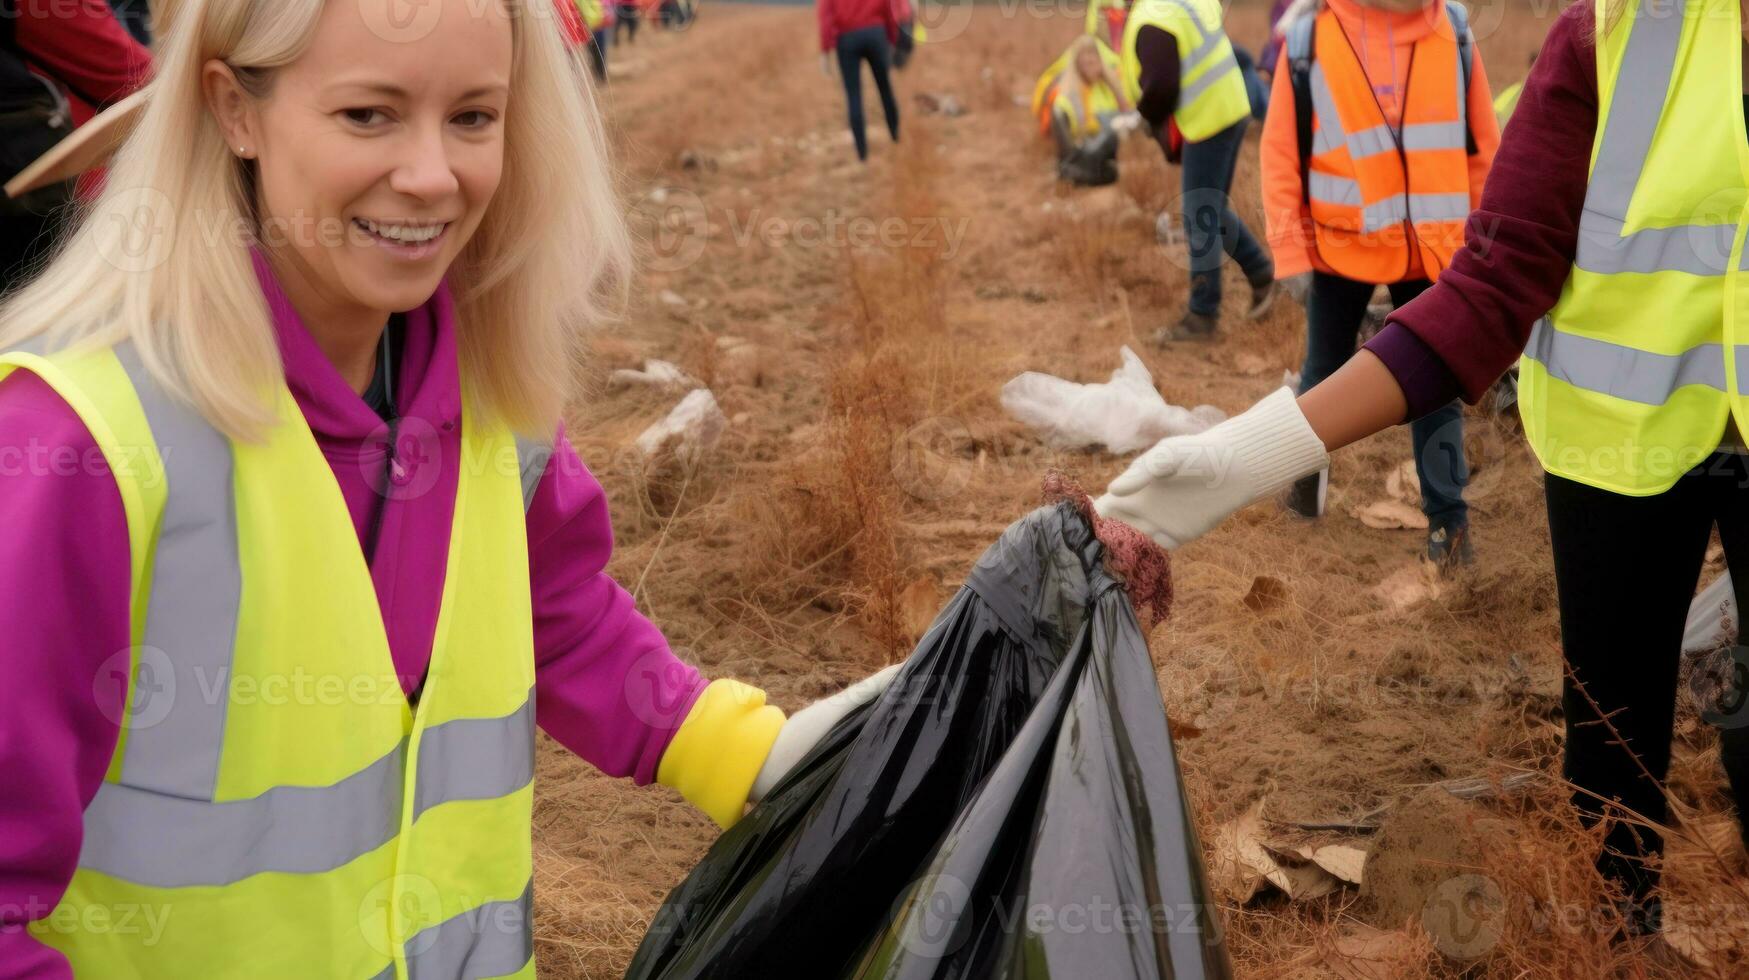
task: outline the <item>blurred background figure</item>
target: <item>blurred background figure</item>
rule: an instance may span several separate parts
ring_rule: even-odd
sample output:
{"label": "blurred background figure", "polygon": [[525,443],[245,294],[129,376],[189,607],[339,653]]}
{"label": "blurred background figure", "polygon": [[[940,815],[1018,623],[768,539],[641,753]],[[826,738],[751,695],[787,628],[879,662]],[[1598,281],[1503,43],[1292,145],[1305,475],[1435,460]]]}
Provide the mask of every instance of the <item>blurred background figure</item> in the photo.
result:
{"label": "blurred background figure", "polygon": [[614,45],[635,43],[635,37],[641,16],[639,6],[636,0],[616,0],[615,6]]}
{"label": "blurred background figure", "polygon": [[606,49],[610,40],[609,34],[615,22],[614,5],[611,0],[576,0],[576,6],[588,35],[587,51],[591,68],[598,82],[606,82]]}
{"label": "blurred background figure", "polygon": [[903,69],[914,52],[916,44],[923,39],[924,28],[916,23],[915,13],[910,0],[894,0],[895,17],[897,22],[898,32],[893,54],[893,69]]}
{"label": "blurred background figure", "polygon": [[879,93],[890,137],[896,143],[899,138],[899,113],[890,75],[894,46],[899,37],[898,13],[892,0],[817,0],[816,7],[820,34],[822,73],[830,76],[832,52],[836,53],[846,100],[848,121],[859,160],[866,161],[868,152],[861,86],[861,64],[867,63]]}
{"label": "blurred background figure", "polygon": [[149,46],[151,42],[151,27],[149,6],[147,0],[108,0],[110,6],[117,18],[133,38],[141,44]]}
{"label": "blurred background figure", "polygon": [[1050,129],[1057,146],[1059,178],[1078,185],[1095,187],[1117,181],[1117,154],[1122,131],[1136,121],[1123,119],[1133,108],[1119,82],[1116,56],[1093,36],[1084,34],[1075,40],[1066,54],[1068,60],[1056,81],[1050,103]]}
{"label": "blurred background figure", "polygon": [[[129,95],[149,78],[151,52],[125,28],[105,0],[75,0],[49,5],[7,3],[0,19],[0,181],[10,179],[105,107]],[[27,276],[52,247],[75,199],[90,197],[101,184],[101,174],[89,174],[77,182],[70,180],[32,191],[15,200],[0,195],[0,294],[10,291]]]}
{"label": "blurred background figure", "polygon": [[1191,295],[1183,319],[1154,333],[1155,342],[1210,340],[1217,332],[1221,313],[1222,267],[1229,258],[1243,270],[1251,291],[1247,319],[1260,319],[1276,298],[1275,267],[1268,252],[1232,208],[1230,194],[1243,139],[1253,111],[1252,97],[1234,48],[1223,28],[1223,9],[1218,0],[1137,0],[1128,15],[1119,55],[1124,91],[1150,126],[1169,162],[1183,164],[1181,210],[1190,267]]}
{"label": "blurred background figure", "polygon": [[1128,9],[1126,0],[1088,0],[1084,28],[1086,34],[1100,39],[1113,48],[1117,47],[1121,41]]}

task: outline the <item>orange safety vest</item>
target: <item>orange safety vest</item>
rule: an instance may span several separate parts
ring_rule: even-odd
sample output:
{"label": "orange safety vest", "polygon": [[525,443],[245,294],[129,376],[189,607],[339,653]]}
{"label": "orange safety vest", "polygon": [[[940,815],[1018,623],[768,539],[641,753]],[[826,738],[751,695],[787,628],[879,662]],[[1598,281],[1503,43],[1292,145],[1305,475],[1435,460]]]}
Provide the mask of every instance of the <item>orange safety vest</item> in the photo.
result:
{"label": "orange safety vest", "polygon": [[1415,44],[1400,131],[1388,124],[1359,58],[1332,10],[1318,14],[1310,79],[1314,129],[1306,192],[1319,259],[1337,274],[1360,282],[1391,283],[1419,275],[1435,280],[1463,245],[1465,221],[1471,210],[1466,78],[1457,41],[1444,22]]}

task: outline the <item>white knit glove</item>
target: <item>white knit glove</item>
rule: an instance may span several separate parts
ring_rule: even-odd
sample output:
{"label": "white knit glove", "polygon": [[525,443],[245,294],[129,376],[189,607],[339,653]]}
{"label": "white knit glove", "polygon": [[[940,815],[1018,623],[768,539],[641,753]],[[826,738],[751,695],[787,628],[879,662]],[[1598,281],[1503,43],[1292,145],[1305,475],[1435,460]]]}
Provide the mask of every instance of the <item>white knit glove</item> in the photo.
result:
{"label": "white knit glove", "polygon": [[753,784],[749,797],[749,802],[759,802],[790,771],[839,720],[860,706],[876,699],[891,683],[903,664],[894,664],[853,684],[841,691],[814,702],[786,720]]}
{"label": "white knit glove", "polygon": [[1236,510],[1278,492],[1297,479],[1326,467],[1329,459],[1325,447],[1299,409],[1293,392],[1284,386],[1244,412],[1201,433],[1166,438],[1138,457],[1093,505],[1102,517],[1119,520],[1140,530],[1170,550],[1200,537]]}

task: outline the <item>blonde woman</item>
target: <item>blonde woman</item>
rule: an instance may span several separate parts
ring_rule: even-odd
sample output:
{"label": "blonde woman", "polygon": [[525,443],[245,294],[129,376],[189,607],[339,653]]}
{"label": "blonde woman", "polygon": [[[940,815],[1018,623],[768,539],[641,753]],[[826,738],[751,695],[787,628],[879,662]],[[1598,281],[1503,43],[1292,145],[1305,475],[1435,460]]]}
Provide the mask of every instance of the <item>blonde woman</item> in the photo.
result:
{"label": "blonde woman", "polygon": [[[1520,363],[1520,413],[1542,467],[1564,660],[1565,775],[1584,819],[1606,824],[1599,869],[1617,891],[1618,921],[1629,934],[1660,930],[1659,865],[1663,839],[1642,820],[1663,821],[1684,620],[1715,525],[1733,568],[1749,568],[1749,339],[1735,334],[1741,269],[1749,266],[1749,178],[1741,163],[1749,149],[1749,33],[1739,0],[1598,0],[1567,7],[1548,34],[1467,227],[1466,244],[1432,287],[1393,313],[1385,329],[1323,382],[1296,398],[1285,388],[1204,435],[1163,440],[1118,477],[1097,507],[1147,531],[1168,548],[1186,544],[1238,509],[1325,467],[1328,453],[1390,426],[1423,417],[1460,396],[1475,403],[1514,362]],[[1721,760],[1743,823],[1749,798],[1749,648],[1738,646],[1734,690],[1705,712],[1720,729]]]}
{"label": "blonde woman", "polygon": [[1059,176],[1078,184],[1095,185],[1115,182],[1119,134],[1126,128],[1120,114],[1132,112],[1134,107],[1123,90],[1114,64],[1107,62],[1100,43],[1091,35],[1081,35],[1071,44],[1068,65],[1059,77],[1051,109],[1051,128],[1058,152]]}
{"label": "blonde woman", "polygon": [[182,0],[162,38],[148,105],[96,198],[48,268],[0,312],[0,691],[0,964],[32,977],[458,977],[532,975],[530,814],[536,725],[607,773],[672,785],[724,825],[769,788],[836,718],[881,689],[886,673],[788,720],[753,687],[700,678],[603,571],[612,543],[605,497],[559,429],[577,326],[600,317],[600,296],[627,274],[627,242],[584,69],[565,53],[549,0],[438,0],[413,11],[387,0]]}

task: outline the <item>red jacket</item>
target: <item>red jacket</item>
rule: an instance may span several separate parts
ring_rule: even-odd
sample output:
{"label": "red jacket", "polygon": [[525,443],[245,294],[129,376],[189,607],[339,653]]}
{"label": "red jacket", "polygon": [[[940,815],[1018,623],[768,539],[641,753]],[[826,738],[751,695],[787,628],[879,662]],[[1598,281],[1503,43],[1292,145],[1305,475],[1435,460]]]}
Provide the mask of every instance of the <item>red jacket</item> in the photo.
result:
{"label": "red jacket", "polygon": [[573,0],[554,0],[562,35],[568,48],[574,50],[581,46],[589,34],[582,21],[581,14]]}
{"label": "red jacket", "polygon": [[104,0],[76,0],[71,6],[64,0],[20,0],[15,27],[15,39],[33,70],[58,83],[68,95],[74,126],[82,125],[104,106],[124,98],[147,80],[151,66],[151,53],[127,32]]}
{"label": "red jacket", "polygon": [[[152,54],[129,34],[104,0],[19,0],[14,28],[16,43],[32,70],[57,84],[68,99],[72,125],[82,126],[104,107],[127,96],[149,79]],[[82,199],[92,198],[102,186],[102,169],[80,175],[76,194]]]}
{"label": "red jacket", "polygon": [[816,0],[822,52],[834,50],[839,35],[862,28],[877,25],[884,26],[889,43],[896,43],[898,38],[898,23],[891,0]]}

